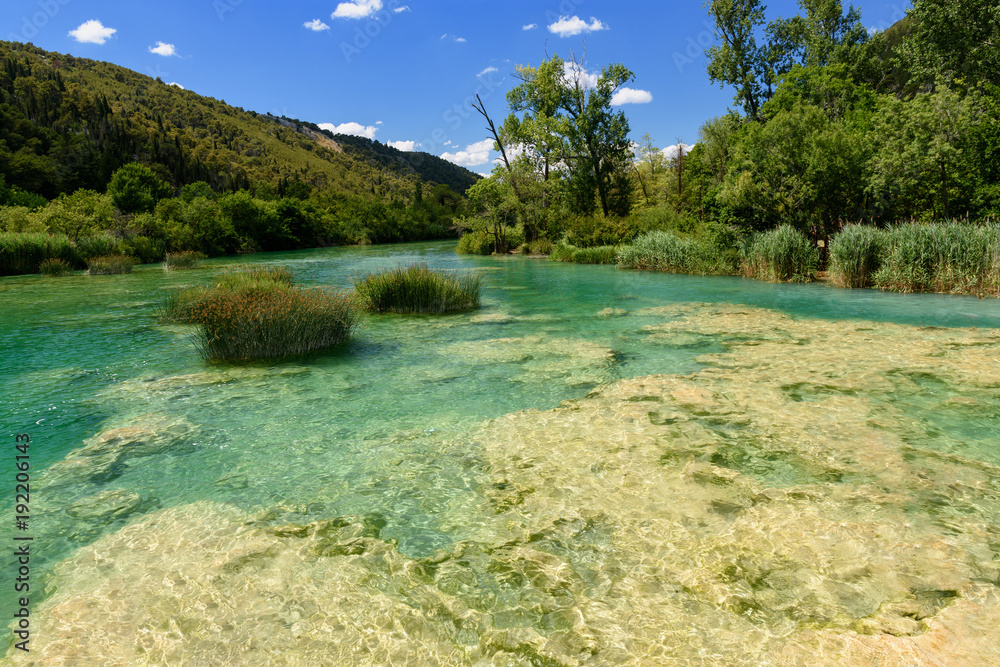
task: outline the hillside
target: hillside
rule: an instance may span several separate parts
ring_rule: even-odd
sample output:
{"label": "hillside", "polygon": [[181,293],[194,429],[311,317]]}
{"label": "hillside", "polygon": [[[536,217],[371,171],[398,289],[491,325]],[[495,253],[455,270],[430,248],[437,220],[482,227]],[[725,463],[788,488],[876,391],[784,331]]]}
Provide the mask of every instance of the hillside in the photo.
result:
{"label": "hillside", "polygon": [[50,198],[82,188],[104,191],[114,170],[132,161],[144,162],[175,188],[205,180],[218,192],[261,187],[261,183],[278,190],[298,181],[330,195],[360,196],[392,204],[412,201],[415,181],[446,184],[460,193],[478,178],[474,173],[428,154],[403,154],[388,147],[352,137],[332,137],[313,124],[257,114],[109,63],[55,53],[18,43],[0,42],[0,173],[8,184]]}

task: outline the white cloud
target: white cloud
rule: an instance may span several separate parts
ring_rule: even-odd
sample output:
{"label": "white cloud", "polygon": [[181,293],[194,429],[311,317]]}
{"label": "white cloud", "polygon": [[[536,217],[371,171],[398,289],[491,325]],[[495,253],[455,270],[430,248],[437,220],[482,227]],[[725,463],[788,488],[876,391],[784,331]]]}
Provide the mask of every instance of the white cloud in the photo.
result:
{"label": "white cloud", "polygon": [[393,8],[393,12],[398,14],[407,11],[411,11],[410,7],[405,5],[404,6]]}
{"label": "white cloud", "polygon": [[401,151],[408,152],[413,152],[417,145],[415,141],[409,140],[404,141],[390,141],[386,142],[388,146],[395,148]]}
{"label": "white cloud", "polygon": [[166,85],[176,87],[182,90],[185,90],[185,87],[180,84],[176,82],[171,82]]}
{"label": "white cloud", "polygon": [[380,0],[350,0],[346,2],[339,3],[334,11],[331,15],[332,18],[355,19],[359,19],[366,18],[381,10],[384,3]]}
{"label": "white cloud", "polygon": [[375,122],[376,125],[382,125],[383,123],[384,122],[380,120]]}
{"label": "white cloud", "polygon": [[497,72],[500,71],[495,67],[490,66],[486,68],[480,72],[475,76],[480,77],[486,74]]}
{"label": "white cloud", "polygon": [[[456,42],[460,43],[464,43],[467,41],[465,38],[459,37],[452,37],[452,39]],[[447,33],[446,33],[442,35],[440,39],[443,40],[451,36]]]}
{"label": "white cloud", "polygon": [[597,86],[599,75],[596,73],[589,72],[579,64],[572,61],[566,61],[564,64],[564,75],[568,83],[573,86],[578,80],[583,88],[593,88]]}
{"label": "white cloud", "polygon": [[92,43],[102,45],[118,30],[106,27],[98,20],[88,20],[77,28],[67,33],[79,42],[84,43]]}
{"label": "white cloud", "polygon": [[663,155],[669,160],[677,159],[679,146],[683,147],[684,154],[687,155],[694,146],[682,142],[678,145],[668,146],[662,150]]}
{"label": "white cloud", "polygon": [[158,41],[156,47],[149,47],[149,52],[152,53],[163,56],[172,56],[177,55],[175,45],[165,43],[161,41]]}
{"label": "white cloud", "polygon": [[469,167],[482,165],[489,162],[489,156],[494,144],[493,139],[487,139],[467,146],[465,150],[452,153],[446,152],[441,155],[442,158],[461,166]]}
{"label": "white cloud", "polygon": [[465,38],[461,37],[457,37],[456,39],[455,37],[455,41],[459,43],[465,43],[467,40]]}
{"label": "white cloud", "polygon": [[619,106],[627,104],[643,104],[650,103],[653,99],[652,94],[647,91],[624,87],[616,91],[612,97],[611,102],[611,106]]}
{"label": "white cloud", "polygon": [[592,16],[590,24],[576,16],[571,17],[563,16],[559,18],[560,19],[547,27],[549,31],[562,37],[568,37],[577,35],[583,33],[589,33],[608,29],[607,25]]}
{"label": "white cloud", "polygon": [[534,23],[526,25],[522,26],[522,30],[527,31],[533,30],[538,28],[538,25]]}
{"label": "white cloud", "polygon": [[331,123],[322,123],[318,125],[321,129],[327,130],[335,134],[341,134],[365,137],[369,139],[374,139],[377,132],[378,128],[374,126],[364,126],[355,122],[348,122],[339,125],[335,125]]}
{"label": "white cloud", "polygon": [[303,23],[304,27],[317,32],[325,31],[330,29],[329,25],[317,18],[317,19]]}

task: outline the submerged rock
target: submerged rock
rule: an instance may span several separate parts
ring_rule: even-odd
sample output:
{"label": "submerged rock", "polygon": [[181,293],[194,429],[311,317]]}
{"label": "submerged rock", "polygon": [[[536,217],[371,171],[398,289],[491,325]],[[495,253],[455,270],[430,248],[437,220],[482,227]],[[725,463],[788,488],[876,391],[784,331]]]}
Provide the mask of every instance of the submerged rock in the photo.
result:
{"label": "submerged rock", "polygon": [[[650,337],[718,336],[725,351],[701,357],[704,369],[687,377],[664,375],[618,381],[555,410],[523,412],[496,418],[458,439],[456,447],[482,458],[466,494],[480,493],[493,516],[470,538],[424,559],[399,553],[386,516],[320,517],[323,503],[282,506],[250,516],[227,506],[204,502],[152,513],[78,551],[54,569],[52,595],[37,606],[38,644],[27,664],[174,664],[484,664],[966,665],[995,663],[1000,645],[1000,468],[991,456],[936,422],[1000,407],[1000,334],[976,330],[922,330],[898,325],[800,320],[753,308],[687,304],[657,311],[666,321],[647,330]],[[567,378],[566,366],[599,369],[614,362],[612,351],[586,343],[538,336],[456,344],[446,352],[479,363],[520,363],[529,371]],[[131,495],[92,502],[129,509]],[[106,457],[107,438],[94,440],[93,462]]]}

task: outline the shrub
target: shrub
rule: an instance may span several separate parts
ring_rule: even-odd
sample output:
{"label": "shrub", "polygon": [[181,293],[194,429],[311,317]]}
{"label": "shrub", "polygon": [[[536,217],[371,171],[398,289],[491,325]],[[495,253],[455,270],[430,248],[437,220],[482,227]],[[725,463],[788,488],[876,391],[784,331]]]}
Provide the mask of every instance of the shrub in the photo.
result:
{"label": "shrub", "polygon": [[0,275],[15,275],[37,273],[41,262],[50,258],[62,259],[71,265],[80,265],[80,260],[75,248],[66,235],[52,235],[41,233],[22,233],[0,232]]}
{"label": "shrub", "polygon": [[69,273],[72,268],[70,264],[63,259],[55,258],[49,258],[41,262],[39,266],[39,271],[42,275],[54,277],[63,276]]}
{"label": "shrub", "polygon": [[480,301],[481,277],[471,273],[451,275],[429,269],[426,265],[416,265],[368,275],[354,280],[354,286],[365,308],[373,312],[416,313],[441,313],[478,308]]}
{"label": "shrub", "polygon": [[846,226],[832,238],[829,251],[829,273],[835,285],[847,288],[863,288],[871,286],[873,277],[881,265],[885,242],[885,232],[872,226],[851,224]]}
{"label": "shrub", "polygon": [[555,247],[555,244],[550,240],[546,238],[540,238],[521,247],[526,250],[526,254],[533,255],[547,255],[551,253]]}
{"label": "shrub", "polygon": [[348,340],[357,322],[355,302],[345,292],[284,287],[265,291],[213,289],[190,307],[190,320],[201,325],[200,348],[207,360],[231,361],[273,360],[306,354],[335,346]]}
{"label": "shrub", "polygon": [[183,251],[175,253],[166,253],[163,265],[165,270],[176,269],[191,269],[197,267],[200,260],[206,257],[203,253],[195,251]]}
{"label": "shrub", "polygon": [[681,237],[670,231],[653,231],[639,236],[630,244],[619,248],[617,259],[619,266],[623,268],[679,273],[718,274],[728,274],[734,272],[733,262],[713,245],[709,243]]}
{"label": "shrub", "polygon": [[772,230],[755,235],[749,239],[742,252],[743,272],[746,276],[769,282],[808,282],[814,278],[818,266],[819,258],[818,249],[799,231],[787,224]]}
{"label": "shrub", "polygon": [[163,261],[165,258],[165,243],[161,240],[139,235],[124,239],[119,243],[119,247],[122,253],[136,257],[142,264],[148,264]]}
{"label": "shrub", "polygon": [[137,262],[135,258],[123,255],[108,255],[91,258],[88,262],[88,271],[89,275],[102,275],[123,274],[130,273]]}
{"label": "shrub", "polygon": [[456,250],[457,254],[486,255],[490,255],[493,251],[493,242],[491,238],[485,231],[479,230],[464,233],[459,240]]}

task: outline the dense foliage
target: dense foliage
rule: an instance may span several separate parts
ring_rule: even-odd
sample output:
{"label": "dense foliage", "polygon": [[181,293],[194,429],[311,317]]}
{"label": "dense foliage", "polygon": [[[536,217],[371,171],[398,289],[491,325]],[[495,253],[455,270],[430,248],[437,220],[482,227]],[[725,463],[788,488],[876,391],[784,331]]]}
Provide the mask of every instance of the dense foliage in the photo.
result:
{"label": "dense foliage", "polygon": [[[113,65],[44,51],[28,45],[0,41],[0,231],[65,235],[78,247],[92,237],[110,237],[115,245],[102,251],[130,253],[145,262],[162,260],[166,252],[199,251],[212,255],[257,250],[275,250],[349,243],[374,243],[439,238],[451,236],[452,218],[464,210],[463,190],[479,178],[467,170],[430,155],[403,152],[363,139],[331,135],[312,124],[248,112]],[[0,256],[0,273],[15,273],[14,262]],[[18,261],[16,271],[38,271],[38,263]],[[80,246],[74,265],[94,255]]]}
{"label": "dense foliage", "polygon": [[[733,90],[734,110],[705,122],[694,147],[679,143],[663,152],[648,134],[635,145],[635,155],[617,173],[629,178],[627,204],[590,214],[583,203],[602,199],[597,181],[580,178],[579,167],[589,162],[566,157],[589,155],[571,142],[577,117],[564,111],[565,100],[628,80],[628,70],[605,69],[597,88],[581,83],[582,64],[551,58],[537,68],[520,68],[521,83],[509,97],[511,115],[496,138],[521,149],[516,160],[495,166],[492,187],[481,182],[478,189],[491,194],[474,205],[475,220],[463,222],[475,235],[493,237],[493,252],[507,252],[512,244],[498,242],[511,230],[523,228],[528,243],[543,238],[559,242],[554,251],[571,258],[574,248],[622,245],[629,247],[624,266],[663,265],[682,271],[711,272],[734,264],[742,250],[744,266],[758,266],[745,252],[763,239],[782,240],[784,250],[826,242],[851,222],[878,229],[903,221],[990,220],[1000,215],[1000,52],[1000,14],[994,1],[976,0],[956,4],[935,0],[916,0],[905,18],[884,32],[868,33],[859,11],[836,0],[800,0],[800,15],[769,20],[761,0],[711,0],[707,5],[717,42],[707,50],[709,79]],[[874,235],[851,227],[834,252],[844,253],[848,242],[860,243],[853,270],[838,264],[836,279],[846,285],[867,284]],[[805,278],[818,268],[803,265],[802,272],[774,274],[776,279]],[[628,124],[611,113],[604,121],[605,134]],[[611,169],[620,162],[606,156],[602,164]],[[701,257],[726,257],[708,266]],[[468,242],[463,248],[481,250],[484,244]],[[929,290],[946,282],[923,281]],[[780,235],[754,236],[782,228]]]}

